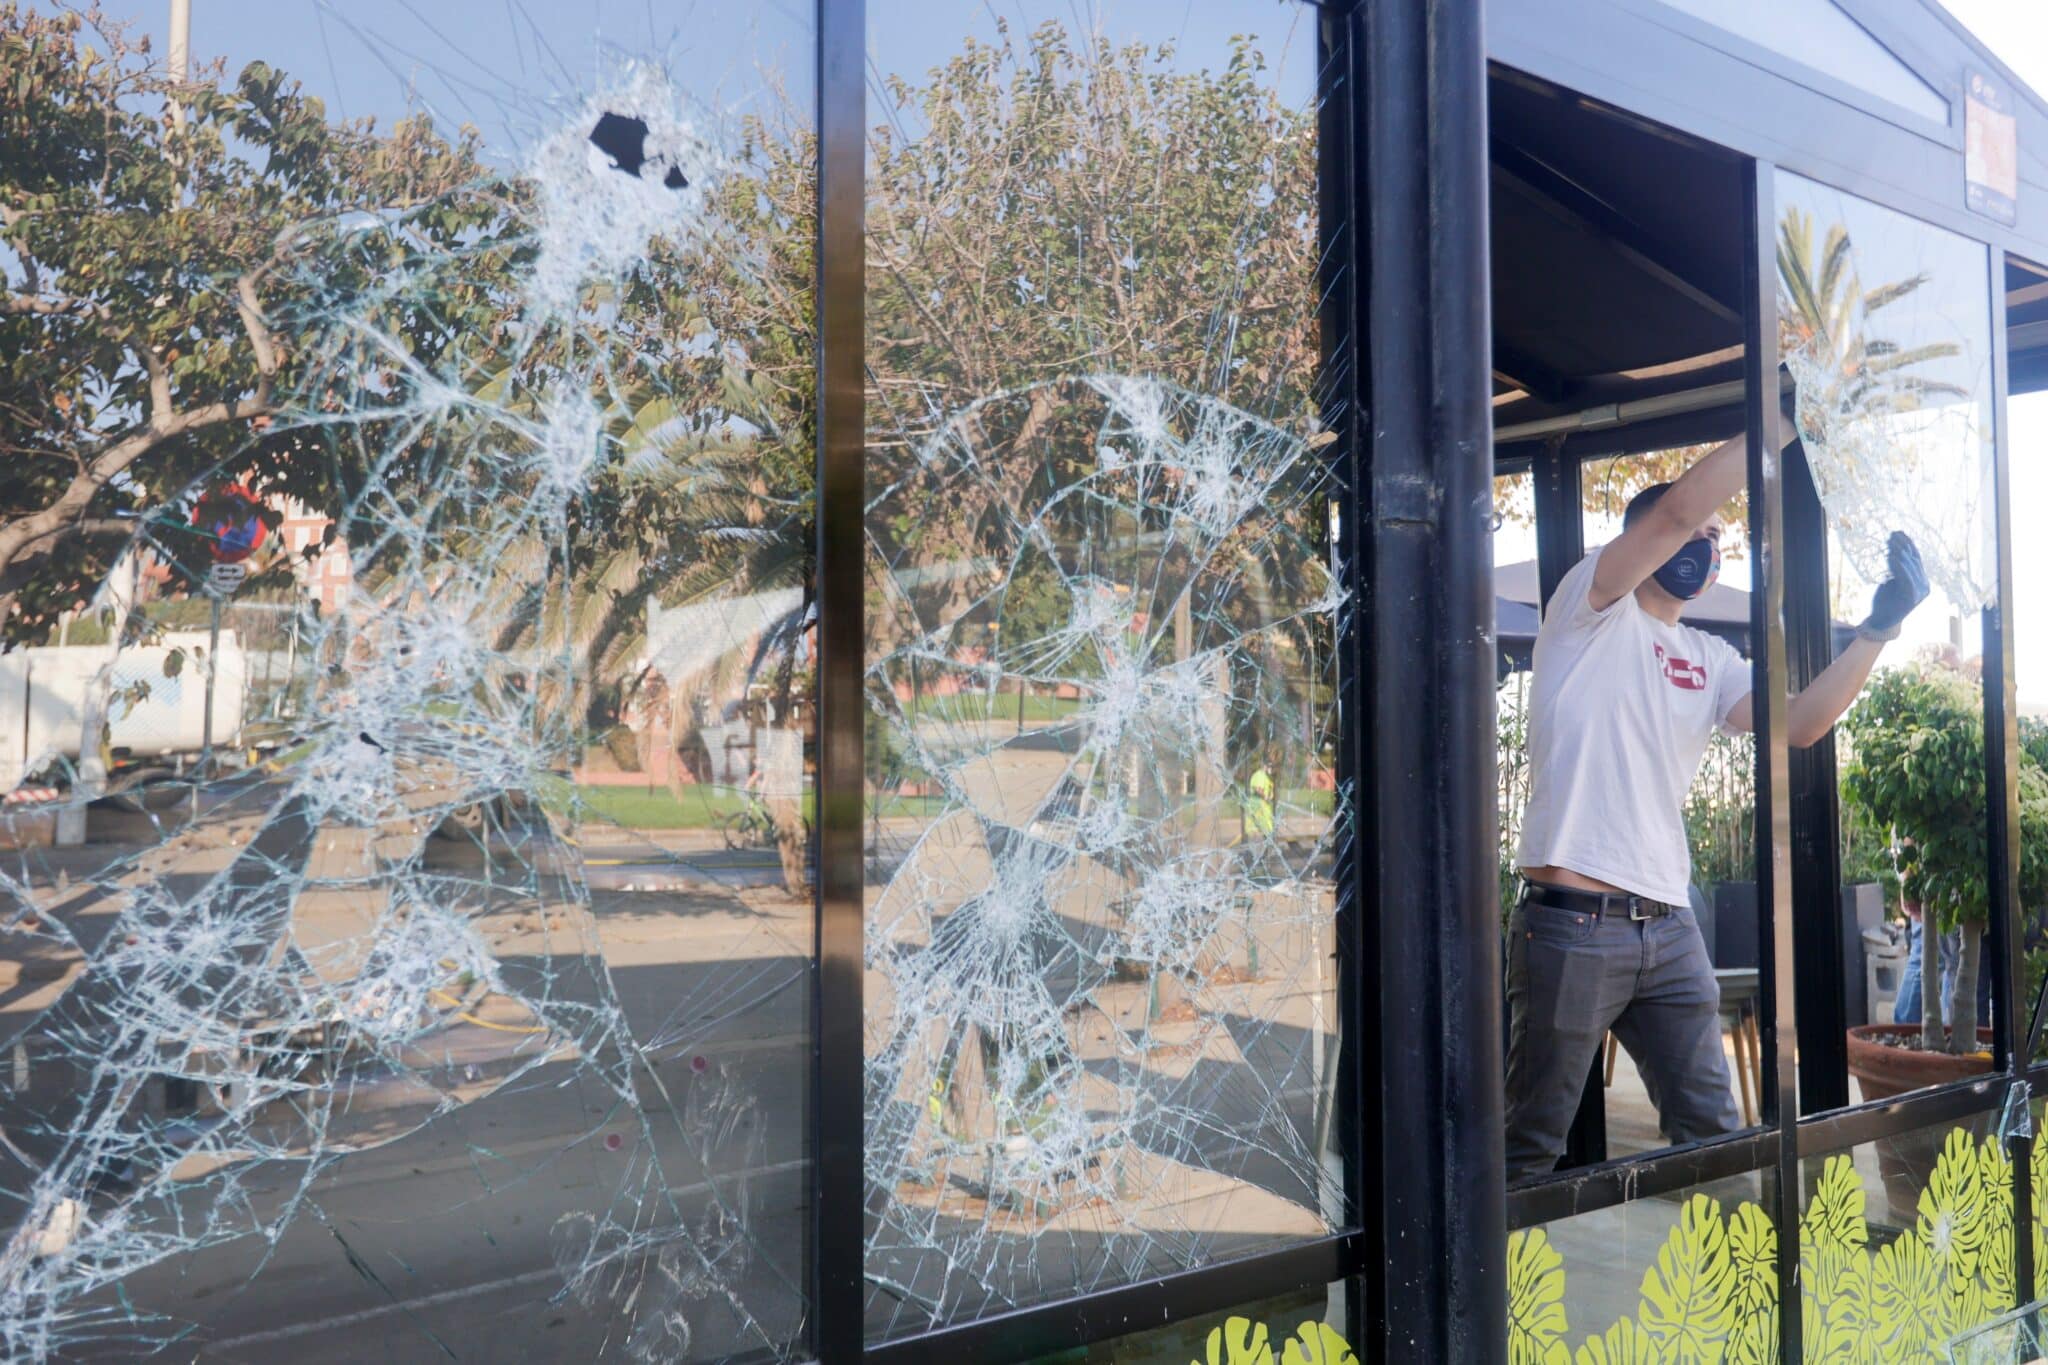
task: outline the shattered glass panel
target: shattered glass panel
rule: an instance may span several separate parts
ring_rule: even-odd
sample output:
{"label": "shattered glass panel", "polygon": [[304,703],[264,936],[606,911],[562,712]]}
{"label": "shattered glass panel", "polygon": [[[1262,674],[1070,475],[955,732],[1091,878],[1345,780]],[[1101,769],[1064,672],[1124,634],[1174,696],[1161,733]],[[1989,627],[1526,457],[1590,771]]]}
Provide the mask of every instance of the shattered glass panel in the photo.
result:
{"label": "shattered glass panel", "polygon": [[186,69],[156,4],[104,15],[0,8],[0,356],[0,636],[0,1346],[6,1359],[175,1351],[220,1360],[780,1358],[805,1354],[811,957],[811,248],[814,187],[809,7],[658,16],[644,7],[392,3],[197,9]]}
{"label": "shattered glass panel", "polygon": [[[1798,446],[1787,453],[1788,498],[1804,498],[1808,474],[1826,522],[1826,555],[1792,560],[1794,575],[1825,567],[1830,621],[1827,659],[1850,649],[1888,567],[1890,537],[1903,531],[1917,547],[1931,590],[1879,656],[1866,687],[1833,732],[1845,948],[1841,995],[1850,1041],[1851,1104],[1950,1079],[1954,1071],[1891,1072],[1886,1056],[1949,1049],[1966,1069],[1988,1067],[1993,1013],[1983,749],[1983,610],[1996,604],[1990,258],[1983,245],[1811,181],[1782,172],[1776,177],[1781,357],[1797,385]],[[1938,748],[1915,736],[1930,731],[1943,737]]]}
{"label": "shattered glass panel", "polygon": [[1348,605],[1330,547],[1337,474],[1314,393],[1319,357],[1313,12],[1305,6],[1104,5],[1084,31],[1058,6],[1028,30],[997,23],[934,55],[927,23],[872,9],[868,230],[868,821],[866,999],[869,1335],[890,1337],[1323,1235],[1348,1220],[1332,1107],[1339,1055],[1333,866],[1351,828],[1336,774],[1337,626]]}
{"label": "shattered glass panel", "polygon": [[1845,610],[1867,606],[1867,588],[1883,579],[1888,534],[1903,530],[1915,539],[1938,598],[1916,615],[1926,618],[1972,614],[1996,599],[1991,523],[1992,415],[1989,258],[1984,245],[1784,171],[1777,174],[1780,355],[1799,388],[1798,428],[1843,566],[1835,595]]}

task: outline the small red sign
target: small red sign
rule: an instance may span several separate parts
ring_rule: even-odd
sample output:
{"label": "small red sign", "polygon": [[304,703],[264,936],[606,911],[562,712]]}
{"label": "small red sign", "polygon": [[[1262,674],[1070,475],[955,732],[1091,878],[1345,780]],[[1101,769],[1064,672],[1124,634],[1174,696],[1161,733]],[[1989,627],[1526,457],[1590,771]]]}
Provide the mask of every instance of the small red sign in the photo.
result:
{"label": "small red sign", "polygon": [[238,563],[248,558],[265,540],[268,528],[261,514],[263,505],[245,485],[237,483],[215,489],[202,496],[193,510],[192,525],[206,537],[209,552],[215,563]]}
{"label": "small red sign", "polygon": [[2015,100],[2001,82],[1979,70],[1968,69],[1965,78],[1965,138],[1966,200],[1970,210],[2008,225],[2016,223],[2018,183],[2017,128]]}
{"label": "small red sign", "polygon": [[1704,664],[1696,664],[1682,658],[1668,655],[1661,645],[1653,645],[1655,654],[1661,665],[1664,676],[1674,686],[1683,690],[1702,691],[1706,689],[1707,673]]}

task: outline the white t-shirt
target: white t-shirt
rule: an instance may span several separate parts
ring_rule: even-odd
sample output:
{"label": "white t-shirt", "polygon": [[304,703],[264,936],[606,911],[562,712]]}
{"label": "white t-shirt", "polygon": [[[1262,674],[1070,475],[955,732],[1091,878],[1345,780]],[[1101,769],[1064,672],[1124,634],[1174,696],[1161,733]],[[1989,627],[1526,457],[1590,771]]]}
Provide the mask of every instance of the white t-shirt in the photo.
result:
{"label": "white t-shirt", "polygon": [[1547,607],[1535,641],[1528,721],[1531,791],[1521,831],[1520,866],[1564,868],[1659,901],[1685,906],[1689,899],[1690,860],[1682,814],[1684,799],[1715,728],[1751,689],[1751,665],[1727,642],[1690,626],[1663,624],[1627,594],[1601,612],[1591,608],[1590,594],[1599,553],[1596,549],[1566,575]]}

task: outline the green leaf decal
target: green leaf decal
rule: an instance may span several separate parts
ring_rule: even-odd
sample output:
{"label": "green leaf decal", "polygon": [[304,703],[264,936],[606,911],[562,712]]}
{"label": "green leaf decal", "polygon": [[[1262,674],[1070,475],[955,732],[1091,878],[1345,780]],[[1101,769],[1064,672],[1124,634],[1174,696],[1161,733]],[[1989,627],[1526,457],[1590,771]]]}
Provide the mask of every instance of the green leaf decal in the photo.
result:
{"label": "green leaf decal", "polygon": [[1945,1273],[1918,1236],[1902,1235],[1876,1253],[1871,1266],[1871,1325],[1883,1343],[1883,1360],[1913,1360],[1932,1355],[1952,1333],[1950,1305]]}
{"label": "green leaf decal", "polygon": [[[1949,1131],[1919,1198],[1911,1228],[1879,1225],[1874,1249],[1863,1176],[1849,1153],[1828,1157],[1813,1180],[1800,1222],[1799,1280],[1803,1354],[1807,1361],[1871,1365],[1940,1360],[1954,1334],[1979,1325],[2014,1305],[2016,1288],[2011,1159],[1997,1138],[1978,1139],[1960,1127]],[[1762,1206],[1737,1203],[1725,1218],[1717,1201],[1695,1192],[1643,1276],[1638,1311],[1568,1349],[1563,1260],[1540,1227],[1509,1237],[1510,1359],[1517,1365],[1694,1365],[1778,1365],[1780,1316],[1777,1275],[1778,1229]],[[2048,1290],[2048,1141],[2034,1151],[2030,1171],[2037,1193],[2032,1227],[2039,1282]],[[1320,1365],[1314,1356],[1302,1354],[1301,1365]]]}
{"label": "green leaf decal", "polygon": [[1569,1327],[1563,1303],[1565,1280],[1561,1258],[1541,1227],[1514,1232],[1507,1241],[1508,1343],[1510,1365],[1546,1365],[1566,1359],[1568,1349],[1563,1338]]}
{"label": "green leaf decal", "polygon": [[1727,1223],[1734,1315],[1724,1359],[1742,1365],[1761,1365],[1778,1360],[1779,1312],[1776,1259],[1777,1240],[1775,1227],[1759,1205],[1746,1202],[1739,1205]]}
{"label": "green leaf decal", "polygon": [[1863,1250],[1835,1248],[1824,1254],[1833,1261],[1833,1282],[1823,1290],[1806,1296],[1816,1309],[1805,1317],[1807,1332],[1802,1341],[1807,1356],[1814,1361],[1844,1362],[1850,1365],[1879,1365],[1887,1359],[1883,1348],[1892,1328],[1878,1319],[1871,1302],[1871,1256]]}
{"label": "green leaf decal", "polygon": [[1358,1365],[1358,1358],[1342,1335],[1327,1324],[1320,1321],[1305,1321],[1297,1328],[1295,1336],[1286,1342],[1282,1357],[1282,1365]]}
{"label": "green leaf decal", "polygon": [[1592,1337],[1582,1344],[1572,1358],[1572,1365],[1660,1365],[1668,1358],[1663,1355],[1656,1339],[1641,1329],[1634,1319],[1622,1318],[1608,1328],[1604,1335]]}
{"label": "green leaf decal", "polygon": [[1849,1154],[1828,1157],[1802,1219],[1800,1232],[1802,1248],[1816,1245],[1861,1249],[1867,1244],[1866,1199],[1862,1181]]}
{"label": "green leaf decal", "polygon": [[[1996,1135],[1985,1139],[1979,1156],[1984,1203],[1983,1236],[1976,1272],[1983,1285],[1986,1310],[1993,1315],[2017,1303],[2012,1210],[2012,1164]],[[1970,1318],[1962,1326],[1976,1326],[1983,1318]]]}
{"label": "green leaf decal", "polygon": [[1946,1276],[1957,1281],[1974,1279],[1985,1233],[1984,1194],[1976,1140],[1962,1128],[1951,1129],[1929,1180],[1918,1201],[1917,1236]]}
{"label": "green leaf decal", "polygon": [[1227,1319],[1223,1327],[1212,1329],[1206,1341],[1206,1365],[1273,1365],[1273,1355],[1268,1340],[1268,1329],[1263,1323],[1256,1324],[1241,1316],[1234,1316]]}
{"label": "green leaf decal", "polygon": [[1732,1279],[1727,1237],[1718,1205],[1705,1195],[1695,1194],[1686,1204],[1678,1226],[1674,1228],[1641,1282],[1640,1325],[1657,1343],[1665,1358],[1680,1365],[1719,1361],[1733,1318]]}
{"label": "green leaf decal", "polygon": [[1733,1279],[1733,1305],[1739,1319],[1766,1314],[1775,1317],[1778,1305],[1778,1292],[1776,1266],[1777,1248],[1776,1230],[1768,1215],[1756,1204],[1746,1202],[1739,1205],[1728,1222],[1728,1247]]}

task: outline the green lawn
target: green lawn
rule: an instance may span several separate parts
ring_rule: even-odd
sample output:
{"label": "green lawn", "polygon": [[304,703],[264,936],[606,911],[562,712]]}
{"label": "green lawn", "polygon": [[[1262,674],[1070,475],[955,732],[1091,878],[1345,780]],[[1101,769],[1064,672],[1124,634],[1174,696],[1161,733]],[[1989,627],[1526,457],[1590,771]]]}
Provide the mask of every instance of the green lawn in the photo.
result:
{"label": "green lawn", "polygon": [[[926,695],[904,708],[911,716],[957,722],[970,722],[990,719],[1016,721],[1020,702],[1012,689],[992,696],[982,691],[941,696]],[[1042,696],[1034,693],[1023,698],[1023,713],[1026,723],[1062,720],[1073,716],[1082,704],[1078,699]]]}
{"label": "green lawn", "polygon": [[[686,787],[680,800],[665,787],[579,785],[572,789],[583,819],[600,821],[632,829],[697,829],[714,827],[720,818],[741,811],[746,805],[745,793],[732,788],[701,785]],[[942,797],[886,797],[879,811],[865,810],[862,819],[936,815],[943,807]],[[806,819],[813,818],[816,798],[807,793],[802,804]]]}

